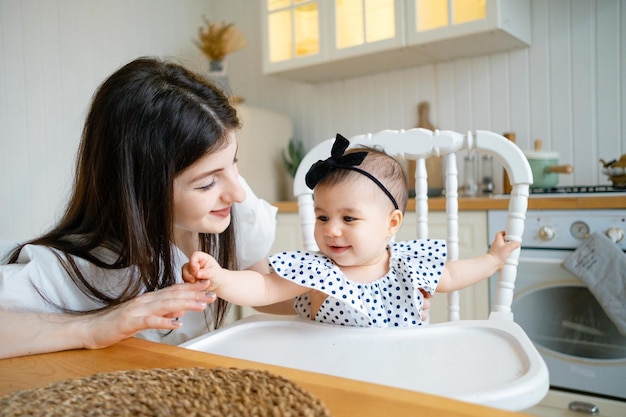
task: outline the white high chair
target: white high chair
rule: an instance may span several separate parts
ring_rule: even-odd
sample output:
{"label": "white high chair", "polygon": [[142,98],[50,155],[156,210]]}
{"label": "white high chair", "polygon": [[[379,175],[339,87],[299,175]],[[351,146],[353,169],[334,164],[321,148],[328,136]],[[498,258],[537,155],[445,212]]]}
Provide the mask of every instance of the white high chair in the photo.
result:
{"label": "white high chair", "polygon": [[[460,320],[458,294],[450,293],[448,299],[449,322],[409,328],[360,328],[328,325],[294,317],[266,316],[252,316],[182,345],[189,348],[249,360],[355,379],[440,395],[474,403],[510,410],[522,410],[537,404],[546,394],[549,387],[548,372],[545,363],[521,327],[514,322],[511,307],[520,250],[516,250],[499,273],[495,300],[488,320]],[[417,238],[428,238],[427,174],[424,160],[431,156],[443,156],[445,171],[448,260],[458,259],[458,191],[456,153],[461,150],[490,154],[505,167],[512,183],[507,220],[503,228],[508,239],[521,241],[532,173],[526,158],[516,145],[500,135],[485,130],[465,135],[449,131],[434,131],[418,128],[398,131],[387,130],[375,134],[359,135],[350,139],[350,145],[380,146],[389,154],[401,159],[416,159],[416,186]],[[305,250],[317,250],[313,233],[315,219],[312,192],[305,184],[304,178],[310,166],[318,160],[328,158],[334,141],[333,137],[319,144],[309,151],[299,166],[294,181],[294,193],[297,197]]]}

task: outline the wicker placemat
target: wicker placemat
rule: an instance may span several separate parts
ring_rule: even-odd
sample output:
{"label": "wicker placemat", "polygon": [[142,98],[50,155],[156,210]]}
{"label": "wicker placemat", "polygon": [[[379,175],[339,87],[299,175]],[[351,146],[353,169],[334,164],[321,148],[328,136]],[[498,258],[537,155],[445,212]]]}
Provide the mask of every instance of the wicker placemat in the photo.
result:
{"label": "wicker placemat", "polygon": [[56,382],[44,387],[20,391],[0,398],[0,416],[6,417],[29,416],[63,417],[78,416],[234,416],[305,416],[309,417],[330,416],[329,412],[321,402],[305,390],[284,378],[266,371],[246,369],[224,368],[174,368],[166,369],[130,370],[96,374],[87,377]]}

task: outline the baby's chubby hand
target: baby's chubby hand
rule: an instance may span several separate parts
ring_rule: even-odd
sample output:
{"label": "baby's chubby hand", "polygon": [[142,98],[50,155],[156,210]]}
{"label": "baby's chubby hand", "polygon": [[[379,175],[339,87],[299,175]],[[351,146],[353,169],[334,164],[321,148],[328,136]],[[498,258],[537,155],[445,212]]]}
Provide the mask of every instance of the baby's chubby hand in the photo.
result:
{"label": "baby's chubby hand", "polygon": [[493,256],[496,260],[498,264],[497,270],[501,270],[506,261],[514,250],[518,249],[521,245],[519,241],[515,241],[505,240],[505,231],[499,231],[496,235],[494,240],[490,247],[489,254]]}
{"label": "baby's chubby hand", "polygon": [[216,276],[222,268],[216,260],[210,255],[204,252],[198,251],[191,254],[189,262],[183,265],[182,272],[182,277],[185,282],[205,281],[210,280]]}

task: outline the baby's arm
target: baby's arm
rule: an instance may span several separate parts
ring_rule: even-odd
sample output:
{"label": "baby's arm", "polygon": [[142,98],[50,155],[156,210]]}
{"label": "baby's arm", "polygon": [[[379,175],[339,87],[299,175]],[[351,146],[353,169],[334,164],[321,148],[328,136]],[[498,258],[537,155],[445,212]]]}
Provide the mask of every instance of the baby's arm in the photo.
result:
{"label": "baby's arm", "polygon": [[183,277],[185,281],[190,282],[201,280],[210,280],[208,291],[216,293],[218,297],[238,305],[247,306],[262,306],[290,299],[307,292],[308,288],[296,284],[280,277],[274,273],[262,274],[253,270],[233,271],[222,268],[213,257],[203,252],[194,252],[191,256],[189,262],[183,266]]}
{"label": "baby's arm", "polygon": [[513,251],[521,246],[519,242],[505,240],[503,231],[497,233],[488,253],[475,258],[447,262],[439,282],[436,288],[437,292],[449,292],[465,288],[487,278],[503,267],[506,261]]}

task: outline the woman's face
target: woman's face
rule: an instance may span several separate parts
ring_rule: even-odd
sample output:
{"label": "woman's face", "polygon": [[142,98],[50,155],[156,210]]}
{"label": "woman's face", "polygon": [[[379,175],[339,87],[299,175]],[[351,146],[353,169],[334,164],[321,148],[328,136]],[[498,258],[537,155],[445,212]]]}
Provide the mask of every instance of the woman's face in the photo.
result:
{"label": "woman's face", "polygon": [[234,132],[229,132],[229,146],[202,157],[192,165],[181,172],[174,180],[174,234],[177,241],[187,236],[197,239],[197,233],[221,233],[227,228],[231,220],[231,208],[233,203],[244,201],[245,193],[239,182],[236,154],[238,150]]}

